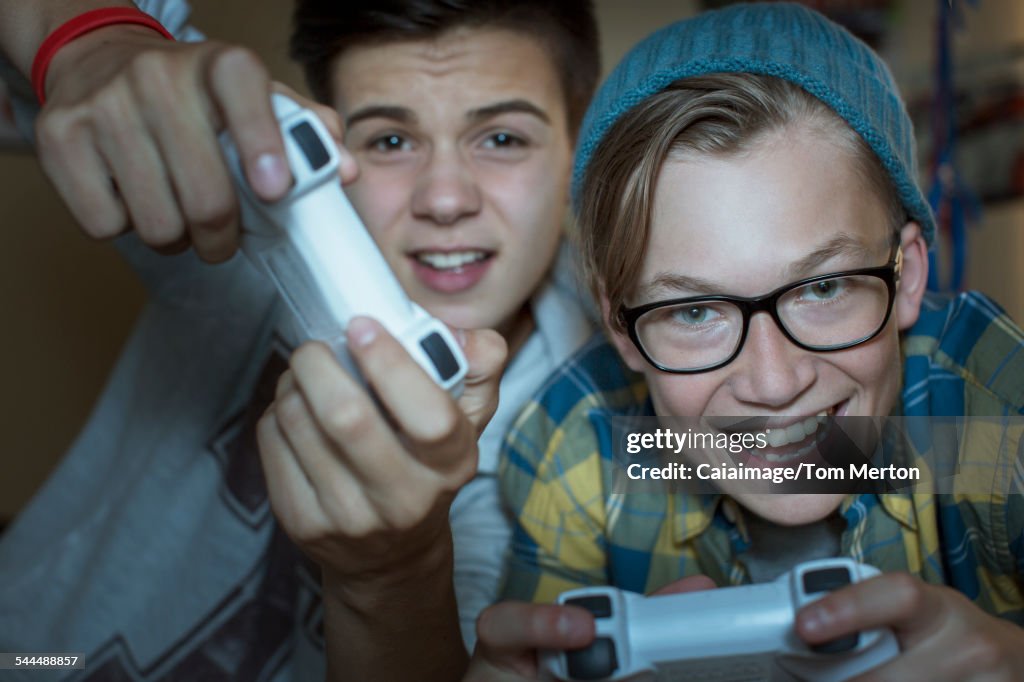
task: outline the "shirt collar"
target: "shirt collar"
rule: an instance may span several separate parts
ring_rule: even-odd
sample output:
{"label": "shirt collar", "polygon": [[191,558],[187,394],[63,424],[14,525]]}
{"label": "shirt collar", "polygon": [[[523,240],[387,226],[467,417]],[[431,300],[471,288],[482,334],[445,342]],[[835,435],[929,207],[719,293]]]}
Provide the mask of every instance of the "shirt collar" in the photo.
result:
{"label": "shirt collar", "polygon": [[[703,495],[681,494],[673,496],[672,531],[673,541],[679,546],[691,542],[710,528],[716,515],[720,512],[726,521],[734,525],[745,540],[750,540],[739,505],[736,501],[723,495]],[[845,496],[838,509],[847,523],[846,534],[852,531],[866,519],[855,507],[856,501],[869,497],[876,497],[886,514],[911,531],[917,531],[918,527],[915,496],[907,491],[881,494],[871,493]],[[928,493],[920,493],[921,496],[927,497]]]}
{"label": "shirt collar", "polygon": [[720,495],[704,495],[681,494],[673,496],[672,534],[673,540],[677,545],[682,545],[696,538],[708,529],[724,496]]}
{"label": "shirt collar", "polygon": [[[918,526],[915,499],[911,493],[905,492],[882,493],[868,493],[857,495],[848,495],[843,501],[840,507],[840,513],[847,522],[847,528],[845,532],[849,533],[866,520],[866,516],[856,510],[856,502],[870,498],[876,498],[884,512],[904,527],[912,531],[918,531]],[[921,496],[928,497],[926,492]]]}

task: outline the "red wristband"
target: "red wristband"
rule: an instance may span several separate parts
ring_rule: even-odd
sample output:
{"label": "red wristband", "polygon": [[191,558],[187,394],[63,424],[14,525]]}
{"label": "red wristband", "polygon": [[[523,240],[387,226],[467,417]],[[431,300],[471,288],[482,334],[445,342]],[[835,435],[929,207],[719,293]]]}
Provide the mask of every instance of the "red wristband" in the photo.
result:
{"label": "red wristband", "polygon": [[173,36],[156,20],[147,14],[135,8],[116,7],[93,10],[72,18],[53,31],[42,43],[34,59],[31,71],[31,80],[33,88],[41,105],[45,103],[45,79],[50,62],[58,51],[69,42],[96,29],[117,24],[135,24],[145,26],[159,32],[167,39],[174,40]]}

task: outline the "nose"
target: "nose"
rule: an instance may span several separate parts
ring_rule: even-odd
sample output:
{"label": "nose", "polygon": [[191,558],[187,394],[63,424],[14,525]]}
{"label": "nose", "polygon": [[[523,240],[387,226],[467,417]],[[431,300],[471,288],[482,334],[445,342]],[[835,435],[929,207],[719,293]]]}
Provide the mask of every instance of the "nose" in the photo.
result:
{"label": "nose", "polygon": [[417,178],[412,201],[412,210],[415,217],[443,225],[452,225],[465,217],[476,214],[481,210],[482,200],[480,188],[471,169],[454,146],[443,146],[435,148]]}
{"label": "nose", "polygon": [[814,383],[816,375],[810,352],[798,347],[786,338],[769,314],[758,311],[751,319],[747,337],[740,355],[734,362],[733,384],[735,397],[743,403],[775,411],[782,410],[794,402]]}

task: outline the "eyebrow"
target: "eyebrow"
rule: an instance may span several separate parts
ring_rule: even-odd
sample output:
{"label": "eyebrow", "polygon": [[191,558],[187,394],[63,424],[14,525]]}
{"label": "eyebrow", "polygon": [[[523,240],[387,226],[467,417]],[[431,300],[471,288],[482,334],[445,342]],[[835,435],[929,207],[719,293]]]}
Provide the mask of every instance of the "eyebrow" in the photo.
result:
{"label": "eyebrow", "polygon": [[507,113],[524,113],[532,115],[546,123],[550,123],[550,118],[543,110],[534,104],[524,99],[513,99],[495,103],[469,111],[466,116],[472,124]]}
{"label": "eyebrow", "polygon": [[638,288],[637,294],[641,301],[651,300],[659,291],[688,291],[697,294],[705,294],[710,295],[722,293],[724,287],[708,280],[666,272],[660,272],[649,282]]}
{"label": "eyebrow", "polygon": [[418,120],[414,111],[408,108],[394,105],[370,105],[357,110],[347,117],[345,123],[347,128],[361,121],[376,118],[381,118],[390,119],[405,124],[415,124]]}
{"label": "eyebrow", "polygon": [[[524,99],[512,99],[487,105],[467,112],[466,117],[472,125],[506,113],[524,113],[534,116],[546,123],[550,124],[550,118],[543,110],[534,104]],[[412,125],[417,123],[418,117],[412,109],[406,107],[394,105],[370,105],[357,110],[348,116],[345,122],[347,127],[368,119],[379,118],[389,119],[404,124]]]}
{"label": "eyebrow", "polygon": [[[816,267],[838,255],[865,256],[873,255],[873,251],[860,240],[846,233],[840,233],[812,252],[788,265],[783,269],[788,281],[795,281],[807,276]],[[728,288],[721,284],[703,278],[683,275],[669,272],[658,272],[651,281],[637,288],[637,295],[641,301],[652,300],[656,294],[667,291],[692,292],[696,295],[713,295],[722,294]]]}
{"label": "eyebrow", "polygon": [[839,255],[844,255],[869,258],[873,253],[872,249],[861,240],[847,233],[839,233],[816,250],[787,266],[784,271],[790,279],[799,279],[807,275],[816,267]]}

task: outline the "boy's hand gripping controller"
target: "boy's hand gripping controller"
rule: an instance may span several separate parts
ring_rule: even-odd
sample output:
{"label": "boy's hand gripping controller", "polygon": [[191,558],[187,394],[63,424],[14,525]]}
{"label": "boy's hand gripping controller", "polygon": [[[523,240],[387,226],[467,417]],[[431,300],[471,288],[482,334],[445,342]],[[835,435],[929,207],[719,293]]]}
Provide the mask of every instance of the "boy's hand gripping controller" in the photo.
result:
{"label": "boy's hand gripping controller", "polygon": [[253,263],[271,279],[295,315],[306,337],[327,342],[342,365],[355,376],[360,376],[346,349],[345,330],[351,317],[362,315],[376,318],[437,383],[457,397],[468,367],[460,347],[447,327],[407,297],[375,243],[343,193],[338,174],[339,157],[335,143],[317,116],[284,95],[272,94],[272,103],[279,125],[294,183],[285,197],[271,204],[255,197],[243,173],[234,143],[226,132],[219,139],[238,191],[243,229],[242,247]]}
{"label": "boy's hand gripping controller", "polygon": [[548,674],[564,680],[618,680],[670,682],[682,681],[721,682],[789,681],[842,682],[880,665],[900,652],[893,632],[883,629],[861,632],[813,647],[804,643],[794,630],[795,611],[832,591],[879,574],[878,570],[843,557],[803,563],[773,582],[679,594],[649,597],[611,587],[582,588],[561,594],[557,602],[589,609],[596,619],[596,638],[590,646],[579,650],[541,652],[541,666]]}

